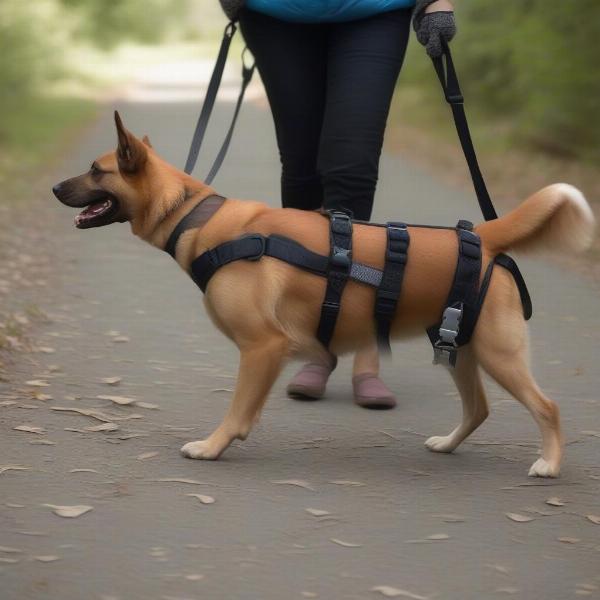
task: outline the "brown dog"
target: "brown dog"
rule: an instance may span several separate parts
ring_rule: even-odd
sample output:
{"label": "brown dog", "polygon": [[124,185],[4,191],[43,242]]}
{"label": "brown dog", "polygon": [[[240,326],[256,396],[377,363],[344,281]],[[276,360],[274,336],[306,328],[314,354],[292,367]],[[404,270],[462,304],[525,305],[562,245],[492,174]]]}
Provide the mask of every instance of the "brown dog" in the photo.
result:
{"label": "brown dog", "polygon": [[[236,261],[224,267],[212,277],[203,301],[215,325],[237,344],[241,354],[239,375],[232,404],[220,426],[206,439],[185,444],[181,450],[185,457],[216,460],[235,438],[246,439],[285,360],[292,356],[322,357],[326,351],[315,337],[326,280],[268,256],[258,261]],[[471,342],[460,349],[456,368],[450,371],[462,398],[463,422],[446,436],[430,437],[424,444],[434,452],[451,452],[487,418],[488,406],[480,375],[480,366],[529,410],[542,432],[542,455],[530,468],[530,476],[557,477],[563,452],[558,406],[542,393],[530,373],[528,363],[528,333],[517,288],[511,275],[504,268],[496,268]],[[96,159],[87,173],[60,183],[52,189],[59,200],[70,207],[86,207],[74,220],[79,229],[129,221],[134,234],[162,250],[177,223],[200,201],[215,191],[165,162],[154,151],[146,137],[142,142],[125,129],[117,112],[118,149]],[[592,240],[595,218],[581,193],[572,186],[557,183],[538,192],[509,214],[475,228],[483,243],[483,271],[491,258],[503,251],[540,249],[583,250]],[[177,263],[188,272],[192,261],[207,249],[247,233],[278,234],[294,239],[316,253],[329,254],[328,219],[319,213],[285,209],[272,209],[261,203],[228,199],[202,227],[185,232],[178,243]],[[457,236],[450,230],[409,227],[411,243],[400,302],[392,328],[393,338],[415,336],[439,320],[453,278],[457,253]],[[331,348],[336,355],[355,350],[374,341],[374,289],[349,280],[343,296],[342,307]],[[379,269],[383,268],[386,229],[355,224],[352,250],[355,260]]]}

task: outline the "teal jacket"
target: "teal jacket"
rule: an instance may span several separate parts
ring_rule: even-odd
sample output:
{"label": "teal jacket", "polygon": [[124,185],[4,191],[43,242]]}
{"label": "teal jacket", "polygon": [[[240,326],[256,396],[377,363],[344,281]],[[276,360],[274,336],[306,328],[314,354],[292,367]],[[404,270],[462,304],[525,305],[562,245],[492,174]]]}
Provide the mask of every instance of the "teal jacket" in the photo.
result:
{"label": "teal jacket", "polygon": [[416,0],[246,0],[245,6],[250,9],[285,21],[305,23],[318,23],[351,21],[402,8],[413,8]]}

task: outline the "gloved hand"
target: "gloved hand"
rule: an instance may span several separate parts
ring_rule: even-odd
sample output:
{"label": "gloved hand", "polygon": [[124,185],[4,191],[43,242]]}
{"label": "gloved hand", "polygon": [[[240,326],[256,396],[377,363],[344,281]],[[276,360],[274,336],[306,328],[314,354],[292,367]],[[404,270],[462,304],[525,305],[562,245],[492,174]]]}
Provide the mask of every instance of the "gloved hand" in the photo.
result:
{"label": "gloved hand", "polygon": [[439,57],[443,52],[443,48],[442,41],[450,42],[456,34],[456,28],[454,12],[450,11],[437,11],[414,16],[414,26],[417,36],[418,41],[425,46],[429,56],[433,58]]}

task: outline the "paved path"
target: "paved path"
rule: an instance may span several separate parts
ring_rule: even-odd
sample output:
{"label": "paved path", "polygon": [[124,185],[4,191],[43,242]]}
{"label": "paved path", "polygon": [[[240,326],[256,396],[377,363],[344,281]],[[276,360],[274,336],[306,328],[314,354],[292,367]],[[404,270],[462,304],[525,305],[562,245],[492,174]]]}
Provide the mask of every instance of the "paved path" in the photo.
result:
{"label": "paved path", "polygon": [[[21,465],[29,470],[0,470],[0,598],[70,600],[206,599],[273,600],[304,598],[343,600],[391,597],[472,600],[509,597],[527,600],[563,600],[580,596],[600,597],[600,526],[585,517],[600,514],[600,415],[598,361],[600,326],[597,294],[583,280],[544,261],[522,262],[537,307],[532,325],[534,372],[545,390],[560,403],[568,444],[562,477],[557,481],[530,480],[525,475],[537,452],[539,435],[528,413],[490,383],[492,414],[483,427],[454,455],[434,455],[423,448],[425,436],[448,433],[459,417],[459,399],[445,371],[430,365],[430,350],[425,339],[396,346],[393,364],[383,367],[384,378],[400,397],[399,408],[390,412],[368,412],[351,404],[348,360],[344,360],[331,383],[326,401],[305,404],[286,399],[283,392],[289,369],[274,388],[262,420],[247,442],[234,444],[219,463],[184,460],[177,451],[184,442],[203,437],[219,422],[231,395],[237,364],[236,350],[211,326],[194,285],[165,256],[133,238],[125,225],[83,232],[72,227],[73,211],[60,206],[48,195],[47,215],[37,215],[54,239],[56,272],[46,295],[37,301],[51,321],[35,331],[39,352],[16,362],[13,381],[3,386],[0,408],[0,466]],[[478,218],[473,195],[445,188],[396,157],[384,156],[375,217],[448,224],[460,217]],[[246,105],[230,156],[215,185],[225,195],[278,200],[278,168],[270,118],[264,107]],[[149,134],[157,150],[181,165],[198,107],[187,102],[155,103],[133,96],[118,107],[132,131]],[[56,180],[84,170],[93,157],[116,144],[109,110],[56,170]],[[84,429],[102,422],[79,414],[53,411],[51,407],[94,408],[118,416],[119,431],[91,432]],[[43,504],[94,506],[92,511],[75,519],[60,518]],[[128,396],[160,407],[116,406],[98,395]],[[218,106],[215,121],[222,126],[232,104]],[[20,425],[44,427],[42,435],[12,429]],[[189,494],[211,495],[216,502],[205,505]],[[505,513],[529,516],[529,522],[512,522]],[[107,377],[123,378],[117,387],[101,382]],[[560,497],[564,507],[545,504],[550,497]],[[309,513],[307,508],[329,512],[319,517]],[[216,138],[211,134],[206,147],[216,148]],[[30,380],[50,383],[37,389]],[[274,482],[295,481],[303,486]]]}

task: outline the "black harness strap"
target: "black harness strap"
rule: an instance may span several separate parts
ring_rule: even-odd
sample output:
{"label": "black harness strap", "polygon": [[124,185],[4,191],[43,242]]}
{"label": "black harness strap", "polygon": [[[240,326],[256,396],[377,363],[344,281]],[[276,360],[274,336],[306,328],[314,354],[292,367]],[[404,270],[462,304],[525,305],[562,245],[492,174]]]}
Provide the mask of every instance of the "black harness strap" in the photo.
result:
{"label": "black harness strap", "polygon": [[200,227],[206,223],[210,218],[222,205],[225,201],[224,197],[217,195],[211,195],[202,200],[185,215],[179,222],[169,237],[165,246],[165,250],[175,259],[177,242],[182,234],[188,229]]}
{"label": "black harness strap", "polygon": [[352,260],[352,223],[351,218],[348,214],[337,211],[329,212],[330,220],[330,253],[327,274],[327,285],[317,330],[317,338],[327,349],[333,336],[341,305],[341,299],[344,288],[350,275]]}
{"label": "black harness strap", "polygon": [[381,282],[376,292],[374,316],[375,315],[377,340],[381,352],[391,352],[389,339],[391,326],[401,291],[410,240],[406,224],[400,223],[388,222],[386,226],[387,230],[387,244],[384,268]]}
{"label": "black harness strap", "polygon": [[[196,164],[200,150],[214,106],[224,70],[231,42],[237,28],[233,20],[225,28],[220,48],[207,91],[192,139],[184,170],[187,174],[191,174]],[[208,174],[205,181],[210,184],[214,178],[222,164],[228,149],[246,90],[254,72],[254,65],[246,66],[244,59],[246,48],[242,55],[242,83],[235,109],[230,126],[222,145]]]}
{"label": "black harness strap", "polygon": [[481,272],[481,240],[472,230],[472,224],[466,221],[459,221],[456,228],[458,239],[458,254],[457,265],[453,282],[446,303],[441,322],[427,330],[428,335],[434,348],[434,364],[440,363],[449,366],[455,366],[458,347],[467,343],[470,339],[476,324],[480,306],[479,299],[479,280]]}
{"label": "black harness strap", "polygon": [[[212,249],[205,252],[193,261],[191,268],[191,274],[194,281],[204,293],[209,281],[219,268],[234,261],[243,259],[253,261],[257,260],[264,256],[275,258],[319,276],[327,277],[329,269],[329,257],[312,252],[297,242],[283,236],[273,235],[266,237],[259,234],[252,234],[219,245]],[[349,278],[358,282],[375,287],[379,285],[383,274],[380,270],[358,263],[352,263],[350,270]]]}
{"label": "black harness strap", "polygon": [[478,163],[470,132],[464,107],[464,99],[460,87],[457,75],[448,45],[444,41],[443,46],[444,50],[442,56],[433,59],[433,64],[444,91],[445,97],[451,107],[458,135],[470,172],[477,198],[485,220],[492,220],[497,218],[497,214],[490,197]]}
{"label": "black harness strap", "polygon": [[511,273],[516,284],[519,292],[524,314],[525,320],[529,320],[532,315],[532,301],[523,277],[515,261],[509,256],[505,254],[499,254],[494,259],[494,263],[499,265],[506,269]]}

